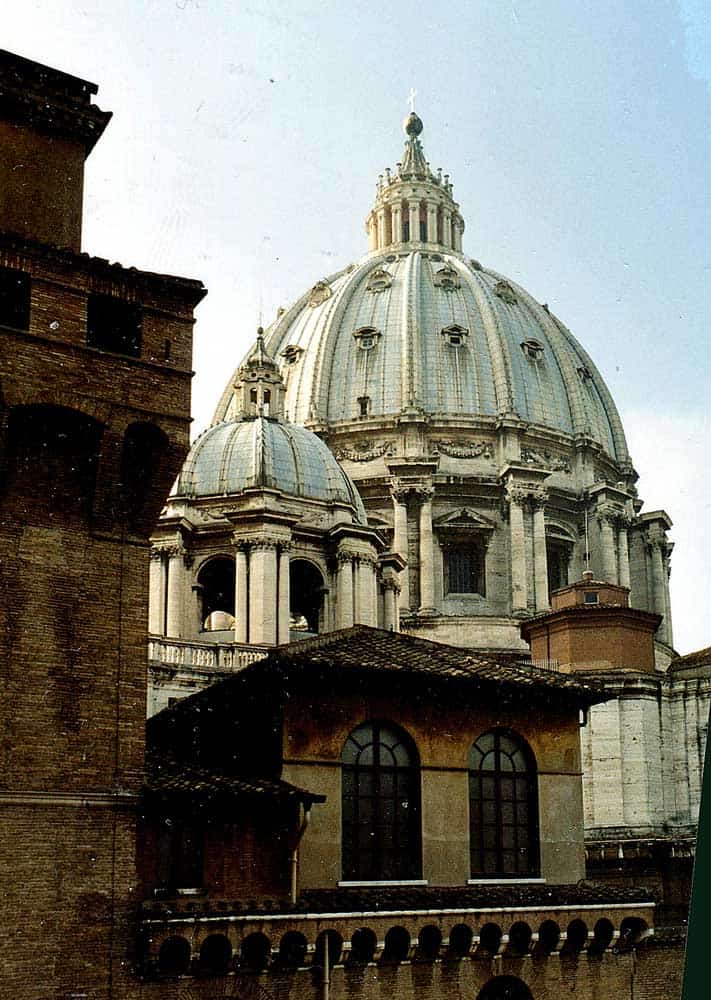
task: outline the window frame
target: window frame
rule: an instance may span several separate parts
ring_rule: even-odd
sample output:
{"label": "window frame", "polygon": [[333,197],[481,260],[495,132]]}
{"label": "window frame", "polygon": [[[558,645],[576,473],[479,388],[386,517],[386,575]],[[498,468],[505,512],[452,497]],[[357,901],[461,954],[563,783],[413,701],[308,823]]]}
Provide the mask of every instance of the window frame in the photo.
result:
{"label": "window frame", "polygon": [[[470,852],[470,877],[477,880],[512,879],[528,880],[540,878],[540,843],[538,805],[538,772],[534,754],[526,741],[512,729],[495,728],[483,732],[471,745],[468,762],[468,785]],[[503,767],[501,758],[503,741],[514,745],[513,754],[504,751],[511,764],[513,755],[519,754],[524,768]],[[494,754],[493,768],[481,766],[490,753]],[[475,767],[475,753],[482,755]],[[505,837],[507,828],[512,836]]]}
{"label": "window frame", "polygon": [[[342,880],[346,882],[410,882],[422,878],[421,792],[419,756],[413,740],[404,730],[387,720],[376,719],[364,722],[351,731],[343,746],[341,755],[342,773],[341,803],[342,807]],[[397,764],[397,750],[406,762]],[[384,758],[394,760],[394,764],[382,763]],[[370,757],[373,763],[360,762]]]}

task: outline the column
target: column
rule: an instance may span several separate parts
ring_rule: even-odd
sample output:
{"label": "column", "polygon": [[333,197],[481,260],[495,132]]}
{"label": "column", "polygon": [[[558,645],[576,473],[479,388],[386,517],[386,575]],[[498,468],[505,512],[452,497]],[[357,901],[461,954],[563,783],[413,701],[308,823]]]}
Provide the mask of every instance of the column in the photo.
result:
{"label": "column", "polygon": [[410,239],[412,241],[419,241],[419,232],[420,210],[419,202],[409,202],[409,217]]}
{"label": "column", "polygon": [[512,613],[526,611],[528,602],[524,521],[523,512],[523,506],[527,498],[526,492],[520,487],[508,484],[506,497],[509,503],[510,548],[511,566],[512,596]]}
{"label": "column", "polygon": [[385,209],[380,207],[377,211],[377,248],[380,249],[385,246]]}
{"label": "column", "polygon": [[367,226],[367,230],[369,251],[377,250],[377,234],[375,221],[372,216],[368,219]]}
{"label": "column", "polygon": [[[628,529],[629,519],[626,515],[619,521],[618,532],[618,552],[619,582],[621,586],[630,587],[631,583],[629,555],[629,548]],[[631,593],[630,595],[630,605],[631,603]]]}
{"label": "column", "polygon": [[398,608],[398,602],[397,600],[400,588],[396,579],[386,577],[383,581],[384,607],[384,617],[383,626],[386,630],[395,631],[399,631]]}
{"label": "column", "polygon": [[435,612],[434,599],[434,544],[432,524],[432,498],[435,490],[431,487],[418,490],[418,494],[421,502],[419,516],[420,537],[419,542],[420,570],[420,613],[431,613]]}
{"label": "column", "polygon": [[669,587],[670,571],[671,573],[670,558],[674,543],[670,543],[665,540],[665,544],[663,552],[663,581],[665,605],[664,620],[662,627],[665,634],[665,640],[671,647],[673,644],[673,639],[671,609],[671,605]]}
{"label": "column", "polygon": [[460,253],[462,250],[462,235],[463,225],[460,219],[455,219],[453,222],[452,226],[453,248]]}
{"label": "column", "polygon": [[619,515],[618,511],[610,509],[606,506],[602,506],[598,511],[598,521],[600,533],[602,570],[602,574],[604,581],[613,584],[618,583],[615,546],[615,523]]}
{"label": "column", "polygon": [[149,632],[154,635],[163,635],[164,629],[166,608],[165,607],[166,565],[163,550],[154,548],[150,551],[149,576]]}
{"label": "column", "polygon": [[353,561],[353,554],[346,550],[339,550],[336,555],[337,563],[337,628],[347,628],[353,625],[354,621]]}
{"label": "column", "polygon": [[442,242],[445,247],[452,247],[452,214],[450,209],[444,207],[443,212],[443,237]]}
{"label": "column", "polygon": [[377,607],[375,585],[376,581],[375,574],[376,559],[369,555],[361,555],[356,564],[356,575],[358,592],[357,599],[357,613],[355,619],[357,623],[373,626],[377,626]]}
{"label": "column", "polygon": [[437,243],[437,204],[428,200],[427,205],[427,242],[432,243]]}
{"label": "column", "polygon": [[183,573],[184,568],[182,564],[185,551],[181,543],[166,549],[167,559],[167,596],[166,619],[166,636],[172,638],[181,638],[182,619]]}
{"label": "column", "polygon": [[249,575],[249,643],[273,645],[277,642],[276,626],[277,621],[277,541],[270,538],[261,538],[252,542],[250,548]]}
{"label": "column", "polygon": [[538,613],[549,609],[547,557],[544,508],[548,493],[542,489],[533,496],[533,539],[534,561],[535,606]]}
{"label": "column", "polygon": [[278,613],[277,640],[278,644],[284,644],[289,642],[290,600],[290,572],[289,543],[282,543],[279,549],[278,558]]}
{"label": "column", "polygon": [[235,642],[246,643],[250,640],[248,628],[249,620],[248,579],[247,546],[244,541],[235,541]]}
{"label": "column", "polygon": [[[393,550],[400,555],[407,561],[409,557],[408,534],[407,491],[392,490],[392,495],[394,511],[394,525]],[[401,612],[407,612],[410,607],[409,566],[406,566],[401,575],[400,585],[399,606]]]}
{"label": "column", "polygon": [[648,539],[647,547],[651,557],[651,562],[653,594],[653,611],[665,617],[658,632],[658,638],[663,641],[667,641],[666,617],[667,613],[666,588],[666,573],[664,563],[664,554],[666,547],[666,540],[661,537],[652,537]]}
{"label": "column", "polygon": [[402,226],[401,205],[397,204],[392,206],[391,210],[392,228],[392,236],[394,244],[402,242]]}

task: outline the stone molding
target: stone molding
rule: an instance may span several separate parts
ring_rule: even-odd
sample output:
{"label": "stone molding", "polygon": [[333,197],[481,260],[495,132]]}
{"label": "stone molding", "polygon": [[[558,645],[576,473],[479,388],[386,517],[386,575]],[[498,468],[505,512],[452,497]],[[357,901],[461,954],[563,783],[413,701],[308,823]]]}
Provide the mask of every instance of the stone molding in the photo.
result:
{"label": "stone molding", "polygon": [[461,438],[457,439],[434,440],[430,443],[436,452],[440,452],[450,457],[463,458],[477,458],[482,457],[490,460],[493,456],[493,450],[491,444],[487,442],[471,442]]}
{"label": "stone molding", "polygon": [[392,454],[392,450],[394,445],[394,441],[388,441],[377,444],[372,441],[369,440],[361,442],[354,442],[351,448],[338,448],[333,451],[334,455],[338,461],[346,460],[356,462],[368,462],[387,454]]}

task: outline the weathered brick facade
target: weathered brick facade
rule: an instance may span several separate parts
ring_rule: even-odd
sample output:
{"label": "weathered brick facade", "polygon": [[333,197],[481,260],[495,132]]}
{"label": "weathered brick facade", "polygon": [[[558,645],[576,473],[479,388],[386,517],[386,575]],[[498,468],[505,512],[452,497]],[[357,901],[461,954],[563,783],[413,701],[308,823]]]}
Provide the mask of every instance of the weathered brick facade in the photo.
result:
{"label": "weathered brick facade", "polygon": [[[2,672],[0,830],[0,945],[3,955],[0,994],[20,998],[112,997],[126,994],[125,977],[132,965],[137,794],[143,779],[147,605],[147,536],[188,443],[193,308],[205,293],[200,283],[139,272],[78,253],[83,160],[97,135],[86,136],[87,121],[104,125],[108,117],[88,103],[93,86],[4,53],[0,60],[4,122],[1,152],[0,266],[3,280],[0,377],[3,463],[0,509],[0,668]],[[109,294],[112,308],[129,301],[140,320],[140,342],[130,355],[89,345],[87,319],[90,296]],[[43,87],[41,109],[35,99],[37,86]],[[74,154],[61,165],[65,145]]]}

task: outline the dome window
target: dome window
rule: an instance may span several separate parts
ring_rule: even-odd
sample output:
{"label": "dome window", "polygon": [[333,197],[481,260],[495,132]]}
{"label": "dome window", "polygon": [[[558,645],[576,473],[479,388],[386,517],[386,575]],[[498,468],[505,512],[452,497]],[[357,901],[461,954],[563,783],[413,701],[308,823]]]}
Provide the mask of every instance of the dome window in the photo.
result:
{"label": "dome window", "polygon": [[543,345],[538,341],[534,339],[528,339],[521,342],[521,347],[523,352],[529,360],[538,361],[543,359],[544,351]]}
{"label": "dome window", "polygon": [[452,267],[447,265],[437,271],[434,278],[434,284],[446,291],[452,291],[459,288],[460,284],[456,270]]}
{"label": "dome window", "polygon": [[367,290],[374,292],[383,291],[392,286],[392,276],[387,270],[379,268],[371,273],[367,285]]}
{"label": "dome window", "polygon": [[442,328],[441,334],[444,338],[446,343],[453,347],[465,346],[469,332],[467,329],[455,324]]}
{"label": "dome window", "polygon": [[353,335],[356,340],[358,348],[362,350],[372,350],[376,345],[381,335],[379,331],[372,327],[362,327],[355,331]]}
{"label": "dome window", "polygon": [[371,400],[369,396],[363,396],[359,397],[357,401],[359,406],[359,417],[363,418],[369,416],[370,406]]}
{"label": "dome window", "polygon": [[308,305],[313,308],[317,307],[331,297],[332,291],[327,283],[323,281],[319,281],[314,285],[309,294]]}
{"label": "dome window", "polygon": [[303,352],[303,348],[296,345],[288,345],[281,353],[281,355],[284,359],[287,365],[292,365],[296,363]]}
{"label": "dome window", "polygon": [[507,282],[502,280],[497,283],[494,288],[494,293],[505,302],[509,304],[517,304],[517,299],[513,287]]}

